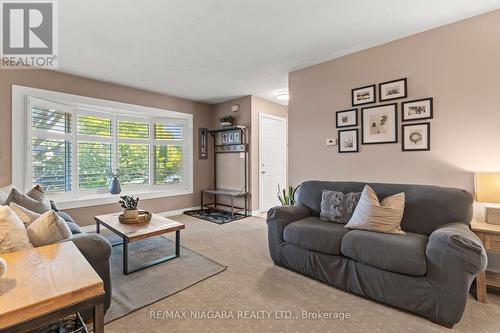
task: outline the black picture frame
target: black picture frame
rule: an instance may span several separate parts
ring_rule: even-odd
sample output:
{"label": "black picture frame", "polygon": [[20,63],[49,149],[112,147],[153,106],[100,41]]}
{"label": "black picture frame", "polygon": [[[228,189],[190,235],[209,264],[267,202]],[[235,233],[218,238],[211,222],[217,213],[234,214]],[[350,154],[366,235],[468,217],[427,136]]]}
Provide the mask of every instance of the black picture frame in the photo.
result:
{"label": "black picture frame", "polygon": [[[377,99],[376,92],[376,84],[371,84],[373,85],[362,86],[364,87],[355,88],[351,90],[351,95],[352,105],[353,107],[363,105],[369,104],[376,103]],[[373,100],[361,103],[355,103],[355,98],[354,98],[356,90],[366,89],[368,88],[372,88],[373,92]]]}
{"label": "black picture frame", "polygon": [[[397,115],[398,113],[397,111],[398,103],[390,103],[388,104],[378,105],[367,107],[361,109],[361,121],[362,143],[363,145],[378,144],[390,144],[397,143],[398,141],[398,119]],[[369,142],[365,142],[365,131],[366,131],[364,122],[365,118],[365,114],[366,110],[374,109],[379,108],[386,107],[388,106],[393,106],[395,110],[392,110],[394,114],[394,140],[388,141]]]}
{"label": "black picture frame", "polygon": [[[433,97],[427,97],[429,98],[424,98],[413,100],[401,102],[401,121],[404,122],[413,121],[417,121],[429,119],[433,119]],[[420,117],[416,118],[409,119],[405,119],[405,105],[407,104],[419,102],[423,102],[425,101],[429,101],[429,108],[430,108],[429,112],[429,116]]]}
{"label": "black picture frame", "polygon": [[[351,129],[339,130],[338,133],[338,153],[355,153],[359,152],[359,132],[358,128],[354,128],[356,129]],[[344,132],[355,132],[356,140],[356,145],[355,150],[351,150],[345,151],[342,150],[341,133],[343,133]]]}
{"label": "black picture frame", "polygon": [[[404,152],[425,151],[430,151],[430,146],[431,142],[430,133],[431,129],[430,128],[430,122],[423,122],[421,123],[412,123],[402,124],[402,147],[401,145],[403,153]],[[413,149],[408,149],[405,145],[406,140],[405,139],[405,130],[407,127],[420,126],[421,126],[424,125],[427,127],[427,145],[425,148]]]}
{"label": "black picture frame", "polygon": [[[385,102],[393,100],[407,98],[408,93],[407,86],[407,78],[401,78],[399,79],[393,80],[380,83],[379,82],[378,88],[379,98],[379,102]],[[399,82],[401,81],[403,82],[404,90],[404,95],[391,98],[383,98],[382,89],[383,86],[389,84]]]}
{"label": "black picture frame", "polygon": [[[336,115],[336,128],[342,128],[353,127],[358,126],[358,110],[356,107],[355,109],[351,109],[347,110],[337,111],[335,115]],[[344,125],[339,125],[339,115],[341,115],[343,113],[351,113],[349,112],[354,112],[355,122],[354,124]]]}

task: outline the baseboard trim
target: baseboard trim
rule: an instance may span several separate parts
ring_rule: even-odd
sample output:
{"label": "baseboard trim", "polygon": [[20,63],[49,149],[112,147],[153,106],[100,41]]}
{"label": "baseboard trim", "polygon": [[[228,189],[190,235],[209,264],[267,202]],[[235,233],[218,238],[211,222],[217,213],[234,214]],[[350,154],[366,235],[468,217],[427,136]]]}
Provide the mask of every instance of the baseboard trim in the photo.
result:
{"label": "baseboard trim", "polygon": [[[183,215],[184,211],[200,209],[200,206],[193,206],[195,207],[190,207],[169,211],[157,213],[160,215],[164,217],[169,217],[179,215]],[[84,232],[89,233],[95,233],[95,225],[90,225],[82,227],[81,227]],[[101,233],[103,233],[110,232],[104,226],[101,226]]]}

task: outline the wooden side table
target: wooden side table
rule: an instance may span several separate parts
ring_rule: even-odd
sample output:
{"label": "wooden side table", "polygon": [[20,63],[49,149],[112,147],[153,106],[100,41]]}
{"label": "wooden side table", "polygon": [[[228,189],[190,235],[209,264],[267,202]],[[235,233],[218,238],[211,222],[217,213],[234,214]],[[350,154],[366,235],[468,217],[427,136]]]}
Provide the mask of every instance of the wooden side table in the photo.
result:
{"label": "wooden side table", "polygon": [[[474,221],[471,224],[472,231],[480,238],[484,245],[487,252],[490,252],[500,254],[500,225],[490,224],[484,222]],[[482,303],[487,303],[487,285],[500,288],[500,273],[490,271],[486,271],[479,274],[476,278],[477,300]]]}
{"label": "wooden side table", "polygon": [[94,333],[104,333],[104,283],[72,242],[65,242],[47,246],[1,255],[6,260],[8,268],[6,276],[0,278],[0,332],[26,332],[51,323],[75,313],[93,308],[94,319],[93,323]]}

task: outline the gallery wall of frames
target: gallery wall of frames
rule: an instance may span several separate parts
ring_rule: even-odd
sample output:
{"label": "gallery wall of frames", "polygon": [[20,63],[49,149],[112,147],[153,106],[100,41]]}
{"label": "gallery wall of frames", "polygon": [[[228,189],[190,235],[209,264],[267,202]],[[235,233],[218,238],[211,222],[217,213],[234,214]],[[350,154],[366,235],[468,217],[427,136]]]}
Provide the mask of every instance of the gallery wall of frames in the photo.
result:
{"label": "gallery wall of frames", "polygon": [[[433,118],[433,97],[427,97],[408,100],[407,78],[400,79],[374,84],[352,89],[351,94],[352,108],[336,112],[336,127],[338,131],[338,153],[351,153],[360,152],[359,145],[390,144],[398,143],[399,138],[398,133],[398,113],[400,113],[401,123],[401,146],[403,152],[426,151],[430,150],[430,124],[429,120]],[[395,100],[406,99],[400,102]],[[357,119],[360,114],[360,120]]]}

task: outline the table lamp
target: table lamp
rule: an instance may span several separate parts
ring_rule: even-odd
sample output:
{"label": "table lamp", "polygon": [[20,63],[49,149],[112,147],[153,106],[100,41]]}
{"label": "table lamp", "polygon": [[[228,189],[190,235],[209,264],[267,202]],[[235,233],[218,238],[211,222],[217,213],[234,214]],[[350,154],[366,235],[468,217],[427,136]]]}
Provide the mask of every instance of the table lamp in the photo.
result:
{"label": "table lamp", "polygon": [[[500,203],[500,172],[495,173],[475,173],[475,193],[476,201],[480,202],[489,203]],[[496,207],[490,206],[486,206],[485,217],[485,222],[493,224],[500,224],[500,206]]]}

